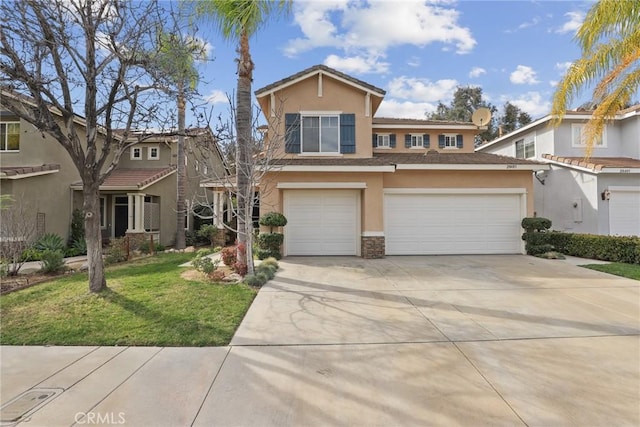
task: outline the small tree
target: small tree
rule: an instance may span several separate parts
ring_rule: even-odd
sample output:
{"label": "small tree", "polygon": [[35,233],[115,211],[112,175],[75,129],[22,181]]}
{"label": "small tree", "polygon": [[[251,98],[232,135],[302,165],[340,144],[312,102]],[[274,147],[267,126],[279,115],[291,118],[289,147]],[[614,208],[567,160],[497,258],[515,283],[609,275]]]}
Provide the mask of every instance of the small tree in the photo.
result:
{"label": "small tree", "polygon": [[27,248],[31,246],[35,239],[37,229],[36,218],[33,210],[28,208],[25,203],[23,198],[13,200],[5,195],[2,199],[0,206],[0,261],[3,263],[2,268],[7,275],[14,276],[18,274],[25,262],[22,255]]}
{"label": "small tree", "polygon": [[287,223],[287,219],[283,214],[276,212],[271,212],[261,216],[259,223],[263,226],[269,227],[270,231],[269,233],[261,233],[258,237],[258,242],[259,250],[257,255],[260,260],[272,257],[278,259],[282,258],[280,248],[283,242],[284,237],[283,233],[273,232],[274,227],[284,227]]}

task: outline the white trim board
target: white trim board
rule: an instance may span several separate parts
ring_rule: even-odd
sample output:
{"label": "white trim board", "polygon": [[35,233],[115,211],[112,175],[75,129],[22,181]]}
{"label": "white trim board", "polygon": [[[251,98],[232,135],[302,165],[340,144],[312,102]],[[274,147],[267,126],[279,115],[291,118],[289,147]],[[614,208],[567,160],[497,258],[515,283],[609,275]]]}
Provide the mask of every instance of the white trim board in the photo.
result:
{"label": "white trim board", "polygon": [[526,188],[488,188],[480,187],[478,188],[385,188],[383,191],[384,194],[527,194]]}
{"label": "white trim board", "polygon": [[281,189],[366,189],[368,185],[364,182],[279,182],[276,188]]}

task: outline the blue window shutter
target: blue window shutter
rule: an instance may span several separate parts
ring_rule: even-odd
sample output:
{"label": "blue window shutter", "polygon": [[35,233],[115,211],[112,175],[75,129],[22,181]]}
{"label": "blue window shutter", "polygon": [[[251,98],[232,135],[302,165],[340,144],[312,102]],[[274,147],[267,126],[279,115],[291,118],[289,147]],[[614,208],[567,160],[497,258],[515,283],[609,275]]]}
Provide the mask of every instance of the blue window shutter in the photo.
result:
{"label": "blue window shutter", "polygon": [[355,126],[355,114],[350,113],[348,114],[340,114],[340,153],[346,154],[350,154],[355,153],[356,149]]}
{"label": "blue window shutter", "polygon": [[444,148],[445,146],[445,136],[443,134],[439,134],[441,135],[438,135],[438,144],[439,148]]}
{"label": "blue window shutter", "polygon": [[285,153],[301,153],[301,143],[300,120],[300,114],[294,113],[285,113]]}
{"label": "blue window shutter", "polygon": [[457,135],[456,136],[456,147],[459,148],[463,148],[463,135],[459,134]]}
{"label": "blue window shutter", "polygon": [[430,148],[430,135],[428,134],[424,134],[423,137],[423,144],[424,148]]}
{"label": "blue window shutter", "polygon": [[405,134],[405,148],[411,148],[411,135],[409,134]]}
{"label": "blue window shutter", "polygon": [[377,137],[378,135],[374,133],[372,137],[372,144],[373,148],[376,148],[377,146]]}
{"label": "blue window shutter", "polygon": [[394,134],[390,134],[389,138],[390,144],[390,148],[395,148],[396,146],[396,135]]}

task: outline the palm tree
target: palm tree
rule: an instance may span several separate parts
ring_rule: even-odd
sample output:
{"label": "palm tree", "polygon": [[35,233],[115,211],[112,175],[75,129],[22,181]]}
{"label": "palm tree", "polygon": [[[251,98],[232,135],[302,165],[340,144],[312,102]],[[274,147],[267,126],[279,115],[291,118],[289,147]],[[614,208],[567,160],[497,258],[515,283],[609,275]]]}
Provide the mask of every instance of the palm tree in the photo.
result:
{"label": "palm tree", "polygon": [[556,126],[560,123],[571,100],[586,86],[594,85],[592,101],[597,106],[585,128],[586,158],[591,155],[594,143],[600,137],[607,121],[613,119],[616,113],[627,105],[636,92],[640,81],[640,2],[632,0],[627,1],[613,0],[601,0],[592,6],[576,35],[576,39],[581,46],[583,56],[572,65],[558,86],[553,99],[552,112]]}
{"label": "palm tree", "polygon": [[[198,15],[211,17],[224,38],[238,42],[236,105],[236,170],[238,234],[238,262],[247,264],[249,274],[253,272],[253,261],[251,255],[251,243],[250,239],[251,225],[251,208],[250,198],[253,197],[252,170],[250,163],[252,159],[250,150],[252,138],[252,113],[251,90],[254,66],[251,56],[249,44],[249,39],[262,26],[266,23],[267,18],[275,12],[288,11],[292,0],[205,0],[196,3]],[[246,248],[246,252],[239,249],[242,245]]]}
{"label": "palm tree", "polygon": [[177,215],[175,249],[182,249],[186,246],[184,225],[186,216],[185,193],[186,180],[185,173],[185,152],[184,148],[186,105],[186,94],[188,90],[194,90],[197,84],[199,75],[194,65],[195,59],[205,59],[205,46],[195,38],[185,37],[176,32],[171,34],[163,32],[159,35],[157,59],[154,63],[166,77],[175,91],[178,114],[177,166],[176,170],[177,180],[177,194],[176,207]]}

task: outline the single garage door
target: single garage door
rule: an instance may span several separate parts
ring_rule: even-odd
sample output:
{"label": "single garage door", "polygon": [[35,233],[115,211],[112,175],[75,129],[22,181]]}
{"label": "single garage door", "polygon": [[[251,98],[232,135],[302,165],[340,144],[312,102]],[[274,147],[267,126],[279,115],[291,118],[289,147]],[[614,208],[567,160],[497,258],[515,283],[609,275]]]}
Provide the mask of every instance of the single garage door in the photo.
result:
{"label": "single garage door", "polygon": [[609,231],[610,235],[628,236],[633,235],[637,236],[640,235],[640,190],[619,188],[610,188],[609,209]]}
{"label": "single garage door", "polygon": [[287,255],[357,255],[358,251],[359,217],[359,190],[286,190],[284,194],[284,209],[288,222],[285,228],[285,251]]}
{"label": "single garage door", "polygon": [[523,208],[520,194],[385,194],[385,238],[387,255],[473,254],[506,254],[522,252],[521,223]]}

